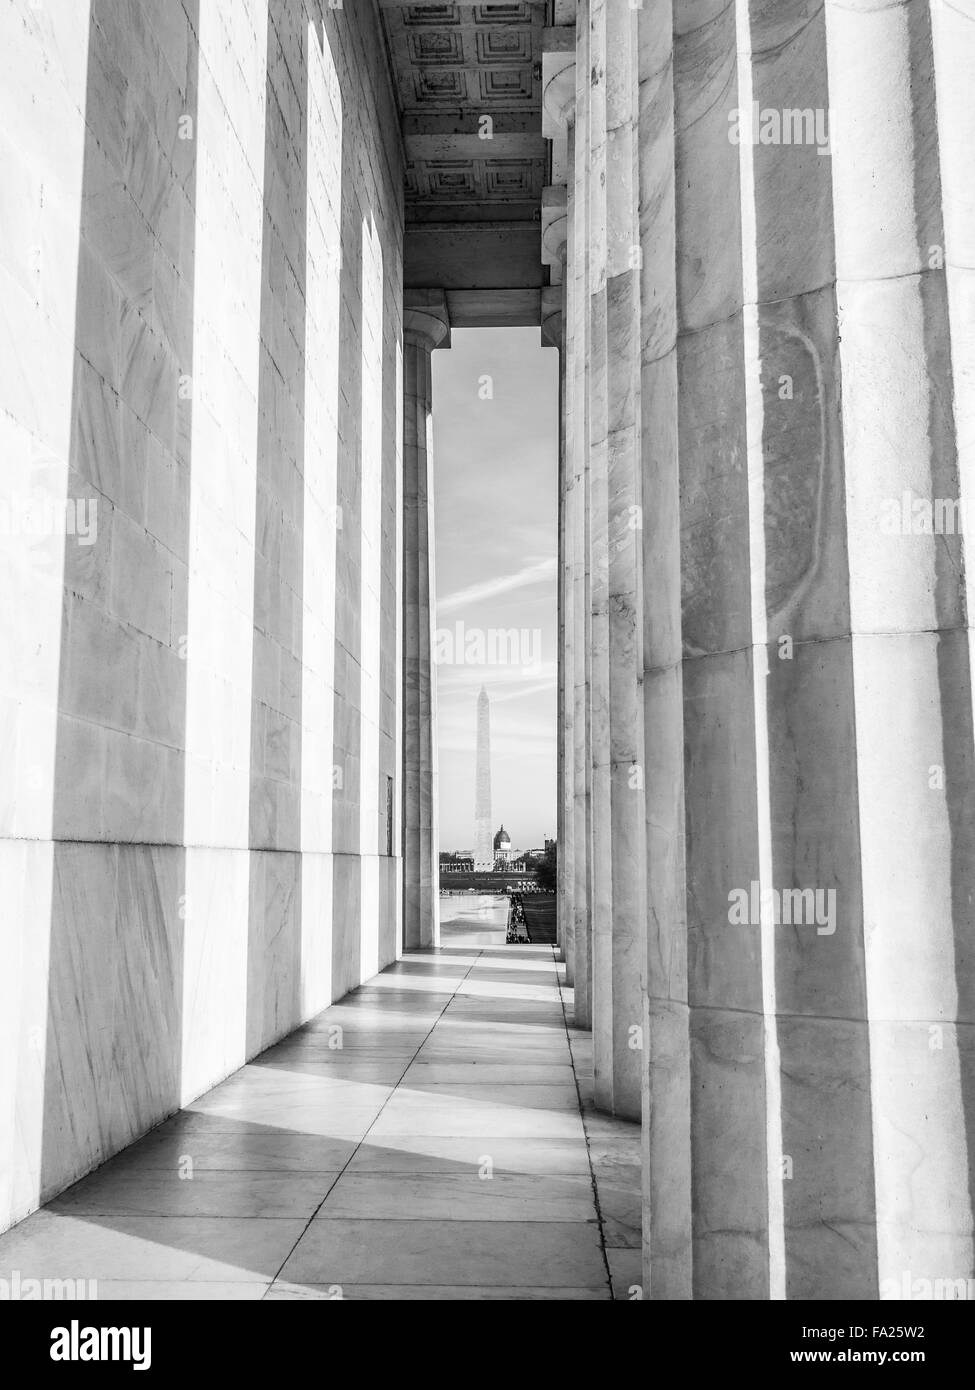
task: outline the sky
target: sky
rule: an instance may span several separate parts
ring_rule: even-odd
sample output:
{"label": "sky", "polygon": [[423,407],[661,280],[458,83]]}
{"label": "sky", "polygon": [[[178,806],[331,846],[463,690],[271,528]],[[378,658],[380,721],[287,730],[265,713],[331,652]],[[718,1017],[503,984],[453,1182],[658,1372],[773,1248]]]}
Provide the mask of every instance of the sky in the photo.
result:
{"label": "sky", "polygon": [[433,353],[433,399],[436,557],[440,848],[470,851],[473,843],[476,701],[482,683],[491,701],[492,811],[495,830],[503,822],[516,850],[533,849],[556,834],[558,395],[558,353],[540,346],[538,329],[452,330],[452,348]]}

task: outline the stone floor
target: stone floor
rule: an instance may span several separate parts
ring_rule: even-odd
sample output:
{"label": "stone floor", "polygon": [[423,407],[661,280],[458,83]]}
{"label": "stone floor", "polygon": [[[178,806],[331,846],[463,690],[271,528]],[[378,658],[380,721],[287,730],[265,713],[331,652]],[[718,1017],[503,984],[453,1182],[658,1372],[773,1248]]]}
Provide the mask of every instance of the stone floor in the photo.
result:
{"label": "stone floor", "polygon": [[441,899],[442,945],[437,953],[409,954],[0,1238],[0,1277],[96,1279],[99,1299],[585,1299],[632,1298],[640,1281],[639,1127],[593,1114],[590,1037],[567,1026],[572,1000],[550,946],[504,946],[504,908],[493,899]]}

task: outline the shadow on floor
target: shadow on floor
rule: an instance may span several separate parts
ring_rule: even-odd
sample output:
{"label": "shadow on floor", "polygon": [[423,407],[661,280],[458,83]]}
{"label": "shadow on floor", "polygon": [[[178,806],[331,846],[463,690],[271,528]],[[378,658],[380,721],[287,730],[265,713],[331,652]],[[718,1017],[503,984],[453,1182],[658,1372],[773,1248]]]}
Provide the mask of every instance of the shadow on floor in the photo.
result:
{"label": "shadow on floor", "polygon": [[505,947],[503,908],[472,919],[468,910],[443,923],[445,942],[437,952],[410,954],[273,1047],[0,1239],[0,1277],[95,1280],[100,1299],[588,1299],[629,1298],[640,1283],[640,1127],[598,1115],[591,1108],[591,1037],[570,1027],[571,999],[550,946]]}

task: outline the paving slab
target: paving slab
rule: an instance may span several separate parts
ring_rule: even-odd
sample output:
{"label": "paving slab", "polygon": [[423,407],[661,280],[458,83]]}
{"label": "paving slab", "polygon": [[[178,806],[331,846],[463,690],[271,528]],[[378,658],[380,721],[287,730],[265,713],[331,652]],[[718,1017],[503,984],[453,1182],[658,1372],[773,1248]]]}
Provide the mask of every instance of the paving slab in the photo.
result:
{"label": "paving slab", "polygon": [[604,1300],[627,1297],[640,1277],[640,1128],[591,1111],[591,1050],[583,1033],[566,1031],[572,999],[550,947],[504,948],[502,914],[496,931],[487,919],[436,952],[413,952],[201,1096],[0,1239],[0,1271],[19,1269],[23,1277],[96,1279],[101,1299],[228,1300]]}

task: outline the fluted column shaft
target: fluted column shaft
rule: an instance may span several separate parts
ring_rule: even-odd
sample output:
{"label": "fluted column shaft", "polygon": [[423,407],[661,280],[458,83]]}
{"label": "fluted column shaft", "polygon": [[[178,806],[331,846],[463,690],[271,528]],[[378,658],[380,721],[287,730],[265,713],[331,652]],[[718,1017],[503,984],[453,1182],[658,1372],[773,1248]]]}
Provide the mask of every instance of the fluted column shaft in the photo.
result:
{"label": "fluted column shaft", "polygon": [[574,724],[574,1021],[579,1028],[592,1027],[593,838],[592,833],[592,710],[591,701],[592,653],[590,461],[590,350],[592,338],[590,312],[590,234],[589,230],[590,174],[589,0],[579,0],[576,30],[576,88],[571,200],[574,254],[566,271],[572,283],[573,356],[571,367],[573,402],[572,462],[574,506]]}
{"label": "fluted column shaft", "polygon": [[644,662],[644,719],[647,843],[647,931],[643,1117],[645,1154],[643,1224],[645,1298],[686,1299],[692,1295],[692,1253],[689,1019],[687,999],[687,919],[684,877],[683,687],[681,663],[681,610],[680,497],[677,428],[678,413],[673,0],[653,0],[639,15],[638,71],[639,109],[639,236],[641,252],[641,439],[643,504]]}
{"label": "fluted column shaft", "polygon": [[404,947],[412,949],[434,946],[439,942],[439,867],[436,705],[433,630],[435,612],[431,353],[437,347],[449,346],[449,325],[442,300],[406,308],[404,316],[404,456],[403,505],[404,622],[403,626],[404,684]]}
{"label": "fluted column shaft", "polygon": [[[821,1297],[823,1269],[829,1266],[835,1297],[858,1297],[875,1289],[874,1200],[858,804],[842,426],[830,161],[813,140],[761,144],[744,137],[739,146],[743,224],[742,268],[746,393],[759,884],[774,895],[812,890],[838,903],[837,929],[829,934],[810,922],[789,928],[776,919],[775,898],[751,927],[761,937],[765,1053],[770,1297]],[[828,105],[826,38],[823,12],[759,10],[739,3],[739,105],[742,111],[790,108],[825,111]]]}
{"label": "fluted column shaft", "polygon": [[[943,92],[936,82],[930,5],[908,0],[883,6],[828,0],[825,9],[830,111],[835,136],[832,167],[842,399],[855,744],[876,1230],[876,1278],[881,1291],[912,1281],[972,1277],[973,1025],[975,1021],[975,843],[975,761],[972,737],[972,689],[965,574],[971,563],[959,530],[936,522],[931,530],[891,525],[891,513],[904,498],[959,499],[959,452],[972,448],[957,426],[971,411],[972,382],[953,374],[953,355],[969,353],[975,320],[953,275],[951,306],[946,280],[942,171],[957,198],[958,152],[950,134],[953,62],[939,43]],[[972,12],[957,37],[971,39]],[[960,250],[954,217],[951,250]]]}
{"label": "fluted column shaft", "polygon": [[573,635],[573,933],[574,1021],[577,1027],[593,1027],[593,719],[591,715],[590,684],[593,661],[590,555],[590,506],[588,500],[590,409],[588,402],[588,372],[590,368],[590,241],[588,237],[588,151],[591,145],[588,136],[588,52],[588,0],[581,0],[576,19],[576,100],[574,107],[570,208],[572,219],[572,253],[566,268],[572,320],[572,355],[569,362],[569,380],[572,391],[572,457]]}
{"label": "fluted column shaft", "polygon": [[560,740],[559,917],[567,983],[574,987],[574,1022],[582,1028],[591,1024],[591,915],[588,895],[591,849],[589,800],[591,784],[589,697],[590,632],[587,481],[588,417],[586,389],[588,327],[586,195],[587,185],[588,131],[576,112],[587,108],[587,75],[579,63],[588,46],[584,6],[580,6],[579,26],[548,31],[543,64],[543,131],[555,144],[553,168],[565,169],[566,187],[546,189],[543,195],[542,261],[551,266],[553,287],[543,292],[543,320],[559,294],[562,313],[562,429],[560,463],[560,653],[559,666]]}
{"label": "fluted column shaft", "polygon": [[643,1028],[641,981],[644,971],[646,916],[646,818],[643,719],[643,660],[642,495],[639,406],[640,256],[635,129],[636,109],[637,10],[619,4],[605,8],[606,301],[605,306],[606,547],[608,736],[609,825],[612,916],[605,931],[599,923],[593,937],[595,1100],[600,1107],[631,1119],[640,1119]]}
{"label": "fluted column shaft", "polygon": [[[973,1142],[975,1127],[975,753],[971,633],[975,578],[965,539],[975,513],[975,131],[968,86],[975,53],[975,2],[853,0],[677,4],[643,0],[635,47],[627,8],[580,0],[569,310],[578,338],[568,373],[579,570],[576,598],[576,962],[583,922],[591,919],[596,1103],[619,1109],[615,1045],[630,1016],[614,970],[621,924],[640,901],[616,854],[630,844],[620,768],[637,743],[644,759],[645,847],[630,863],[646,894],[643,1102],[645,1134],[644,1296],[667,1299],[935,1297],[973,1276]],[[620,236],[638,194],[640,261],[635,292]],[[643,518],[638,562],[619,523],[623,503]],[[637,93],[639,142],[627,156],[627,125]],[[638,322],[640,377],[629,375]]]}
{"label": "fluted column shaft", "polygon": [[588,505],[590,532],[591,671],[589,685],[592,774],[591,810],[592,862],[592,1019],[595,1092],[601,1104],[612,1109],[613,1081],[612,949],[613,913],[612,769],[610,668],[609,461],[608,420],[607,247],[606,0],[591,0],[589,17],[588,196],[589,314],[589,472]]}
{"label": "fluted column shaft", "polygon": [[[550,267],[551,284],[541,291],[541,344],[557,348],[559,355],[558,546],[558,664],[557,687],[558,727],[557,754],[557,841],[559,850],[557,888],[557,945],[559,954],[566,963],[566,984],[573,984],[571,907],[572,839],[566,811],[572,783],[572,718],[568,716],[567,683],[571,678],[572,650],[566,639],[566,624],[571,587],[568,574],[571,561],[566,530],[571,502],[567,468],[568,397],[566,391],[567,350],[565,269],[567,253],[567,190],[564,184],[543,188],[541,216],[541,260]],[[560,53],[558,75],[543,72],[547,130],[561,142],[566,137],[568,116],[564,100],[572,73],[560,65],[567,59]]]}
{"label": "fluted column shaft", "polygon": [[[570,428],[566,382],[568,354],[568,336],[566,316],[566,285],[561,283],[543,291],[541,338],[543,344],[559,350],[559,470],[558,493],[558,666],[557,689],[558,727],[557,760],[557,835],[558,857],[557,900],[557,943],[560,955],[566,964],[566,985],[573,985],[573,843],[571,810],[573,771],[573,747],[572,689],[573,649],[567,635],[571,630],[572,581],[571,520],[573,497],[568,467],[569,455],[568,437]],[[565,256],[563,243],[562,266],[564,270]]]}
{"label": "fluted column shaft", "polygon": [[[574,582],[574,510],[577,500],[574,493],[572,463],[573,402],[568,386],[573,354],[573,327],[569,312],[569,291],[564,264],[562,294],[562,348],[560,359],[561,436],[560,441],[559,595],[560,611],[559,687],[560,715],[559,758],[561,777],[559,789],[558,892],[559,938],[566,969],[566,984],[571,987],[575,984],[575,912],[574,739],[574,672],[576,659],[573,637],[575,587]],[[568,144],[570,160],[574,144],[574,126],[570,126]]]}

